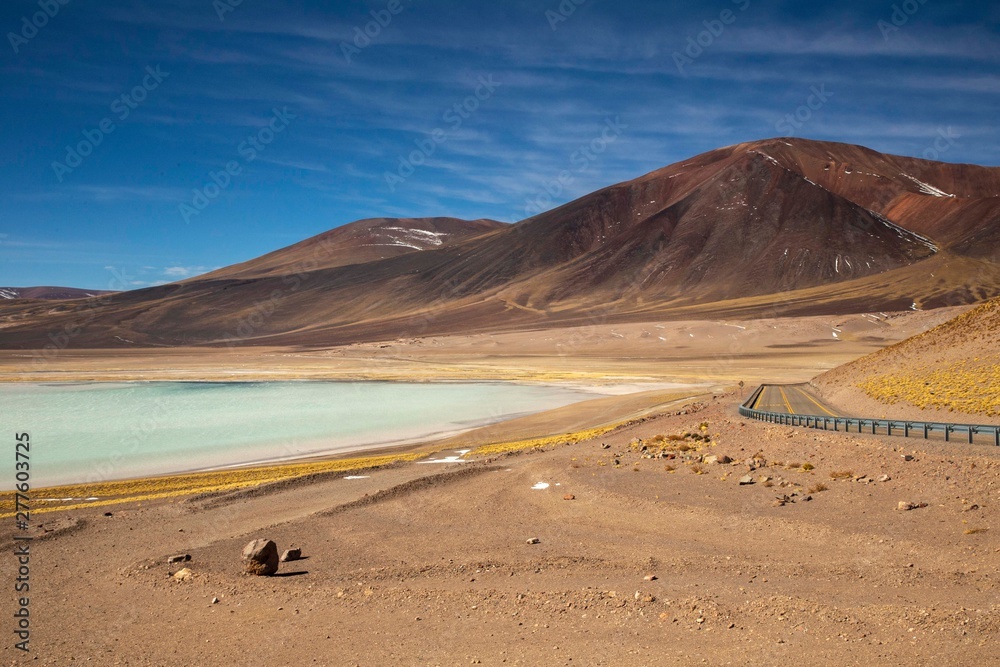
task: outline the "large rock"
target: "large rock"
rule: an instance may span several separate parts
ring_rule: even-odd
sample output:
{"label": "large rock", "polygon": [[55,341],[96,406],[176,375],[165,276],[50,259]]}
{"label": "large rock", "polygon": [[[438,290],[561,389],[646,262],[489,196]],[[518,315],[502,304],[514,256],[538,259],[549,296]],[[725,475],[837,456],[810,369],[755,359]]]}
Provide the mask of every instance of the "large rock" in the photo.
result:
{"label": "large rock", "polygon": [[260,576],[268,576],[276,573],[279,566],[279,555],[276,545],[272,540],[258,539],[251,542],[244,547],[242,554],[245,573]]}

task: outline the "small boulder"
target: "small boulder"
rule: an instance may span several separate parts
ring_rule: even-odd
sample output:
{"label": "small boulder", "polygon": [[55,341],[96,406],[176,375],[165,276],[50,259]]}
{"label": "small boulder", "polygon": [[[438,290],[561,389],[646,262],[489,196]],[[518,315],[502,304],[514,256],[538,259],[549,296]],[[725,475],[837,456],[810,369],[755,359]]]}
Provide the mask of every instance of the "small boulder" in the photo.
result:
{"label": "small boulder", "polygon": [[301,549],[299,548],[293,548],[287,550],[283,552],[280,558],[280,562],[288,562],[298,560],[302,558]]}
{"label": "small boulder", "polygon": [[739,485],[749,485],[754,484],[754,478],[750,475],[745,475],[739,479]]}
{"label": "small boulder", "polygon": [[172,578],[177,581],[186,581],[190,580],[193,576],[193,572],[188,568],[183,568],[173,575]]}
{"label": "small boulder", "polygon": [[540,539],[536,537],[532,537],[534,538],[530,538],[525,542],[529,545],[533,545],[538,544],[540,543]]}
{"label": "small boulder", "polygon": [[176,555],[168,557],[167,562],[168,564],[172,564],[182,562],[188,562],[191,560],[191,556],[188,554],[183,554],[181,555]]}
{"label": "small boulder", "polygon": [[565,494],[563,498],[564,500],[568,501],[575,500],[575,495],[573,494]]}
{"label": "small boulder", "polygon": [[258,539],[247,544],[243,549],[242,556],[244,563],[244,573],[260,576],[270,576],[277,572],[279,565],[279,556],[276,545],[272,540]]}
{"label": "small boulder", "polygon": [[928,506],[927,503],[914,503],[906,501],[899,501],[897,506],[897,510],[903,511],[907,511],[920,508],[924,508]]}
{"label": "small boulder", "polygon": [[657,575],[649,574],[651,575],[647,575],[644,577],[644,581],[654,581],[658,579]]}

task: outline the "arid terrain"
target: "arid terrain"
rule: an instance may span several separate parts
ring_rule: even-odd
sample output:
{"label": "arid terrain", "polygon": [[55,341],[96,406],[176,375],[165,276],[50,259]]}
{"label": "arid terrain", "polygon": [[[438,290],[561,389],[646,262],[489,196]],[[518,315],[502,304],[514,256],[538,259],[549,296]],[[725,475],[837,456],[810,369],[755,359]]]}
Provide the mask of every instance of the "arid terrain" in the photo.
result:
{"label": "arid terrain", "polygon": [[[567,337],[566,331],[524,337],[511,357],[485,355],[497,341],[475,336],[394,343],[382,367],[373,362],[376,346],[357,346],[292,364],[272,350],[277,374],[370,368],[412,379],[420,367],[503,377],[519,367],[534,375],[597,382],[598,369],[619,354],[618,382],[702,377],[716,385],[707,393],[658,390],[606,398],[495,425],[377,459],[348,459],[251,479],[215,478],[187,487],[170,479],[138,481],[117,499],[36,515],[32,551],[32,656],[38,664],[208,665],[249,659],[324,665],[411,664],[734,664],[784,665],[907,664],[984,665],[1000,660],[997,583],[1000,549],[994,504],[1000,499],[1000,453],[995,448],[826,432],[771,425],[738,417],[732,378],[805,380],[844,357],[935,327],[964,309],[731,325],[700,322],[620,327]],[[256,537],[303,549],[304,560],[283,563],[276,577],[243,576],[240,550]],[[692,340],[700,361],[664,358],[656,365],[632,359],[650,330]],[[116,368],[76,354],[61,360],[100,377],[128,377],[154,363],[137,355]],[[186,372],[211,374],[208,359],[180,352]],[[552,348],[577,345],[562,367]],[[788,361],[782,367],[768,354],[777,345]],[[4,645],[5,662],[20,662],[12,646]],[[13,540],[8,517],[0,539]],[[191,560],[167,564],[175,554]]]}

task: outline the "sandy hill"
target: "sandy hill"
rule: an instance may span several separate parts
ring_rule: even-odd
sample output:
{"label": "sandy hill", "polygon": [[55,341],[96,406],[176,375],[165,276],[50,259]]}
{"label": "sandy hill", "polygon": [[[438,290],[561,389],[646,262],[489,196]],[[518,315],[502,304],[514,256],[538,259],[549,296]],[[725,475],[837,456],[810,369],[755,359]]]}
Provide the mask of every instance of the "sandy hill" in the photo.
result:
{"label": "sandy hill", "polygon": [[[30,347],[42,344],[47,333],[79,320],[85,310],[88,324],[74,343],[81,346],[220,344],[293,344],[318,346],[447,332],[497,330],[666,317],[717,315],[749,317],[876,311],[971,303],[1000,294],[1000,263],[993,240],[998,224],[994,205],[1000,192],[1000,169],[946,164],[882,155],[861,147],[784,138],[721,148],[603,190],[515,224],[450,221],[419,227],[397,221],[365,221],[245,263],[181,283],[114,295],[104,304],[61,308],[25,307],[0,309],[0,347]],[[953,206],[946,229],[936,227],[941,205]],[[302,259],[316,254],[322,247],[323,261],[303,266]]]}
{"label": "sandy hill", "polygon": [[87,298],[111,293],[103,290],[89,290],[66,287],[41,286],[33,287],[0,287],[0,300],[28,299],[47,300],[58,300]]}
{"label": "sandy hill", "polygon": [[889,412],[896,416],[918,419],[981,423],[1000,423],[1000,299],[992,299],[930,330],[826,373],[813,381],[832,401],[855,414],[878,415]]}

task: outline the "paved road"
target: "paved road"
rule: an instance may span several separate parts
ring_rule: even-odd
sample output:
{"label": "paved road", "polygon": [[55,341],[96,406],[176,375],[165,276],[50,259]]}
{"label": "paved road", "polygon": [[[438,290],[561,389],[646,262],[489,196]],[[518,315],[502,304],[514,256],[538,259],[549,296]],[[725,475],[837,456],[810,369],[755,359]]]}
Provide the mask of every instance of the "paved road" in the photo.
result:
{"label": "paved road", "polygon": [[[847,417],[838,413],[804,389],[802,385],[765,385],[751,408],[757,410],[775,413],[824,417]],[[859,433],[863,432],[878,435],[903,436],[909,427],[912,437],[923,437],[923,427],[905,426],[905,420],[894,420],[891,427],[883,420],[873,426],[871,418],[867,418],[864,425],[860,424],[857,418],[852,418],[853,425],[849,426],[842,421],[838,427],[834,420],[822,423],[820,427],[825,427]],[[955,425],[947,439],[962,442],[1000,445],[1000,430],[991,425],[979,425],[970,436],[968,427],[964,425]],[[942,425],[937,429],[931,429],[927,435],[930,440],[942,440],[946,439]]]}
{"label": "paved road", "polygon": [[826,416],[839,416],[836,412],[800,387],[787,385],[782,386],[772,385],[766,385],[754,404],[751,408],[759,410],[781,413]]}

